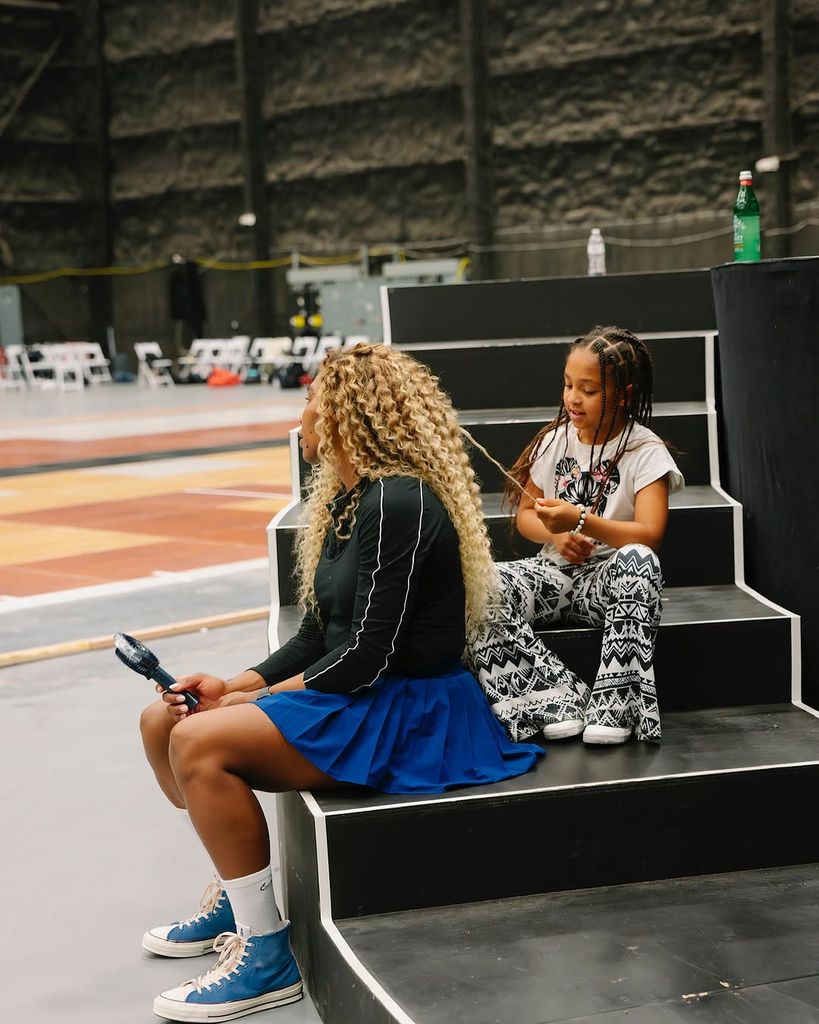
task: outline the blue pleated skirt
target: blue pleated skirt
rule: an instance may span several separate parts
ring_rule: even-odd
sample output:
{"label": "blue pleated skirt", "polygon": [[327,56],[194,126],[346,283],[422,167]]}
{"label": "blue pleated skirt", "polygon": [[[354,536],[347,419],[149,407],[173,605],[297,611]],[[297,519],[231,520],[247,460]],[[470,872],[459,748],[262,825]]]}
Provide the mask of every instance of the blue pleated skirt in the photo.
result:
{"label": "blue pleated skirt", "polygon": [[401,794],[437,794],[456,786],[493,783],[530,771],[544,751],[539,745],[512,742],[493,714],[474,676],[460,666],[436,677],[386,676],[357,693],[337,694],[308,689],[264,696],[256,702],[294,748],[331,778],[341,782],[369,787],[382,792]]}

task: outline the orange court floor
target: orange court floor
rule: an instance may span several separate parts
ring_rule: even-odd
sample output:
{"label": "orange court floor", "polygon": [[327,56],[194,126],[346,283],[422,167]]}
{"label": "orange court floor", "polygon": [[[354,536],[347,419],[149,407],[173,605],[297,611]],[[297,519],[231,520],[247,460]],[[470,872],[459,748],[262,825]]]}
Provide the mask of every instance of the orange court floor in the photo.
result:
{"label": "orange court floor", "polygon": [[266,525],[291,498],[288,434],[304,401],[301,391],[284,393],[273,387],[235,388],[228,394],[201,386],[150,392],[130,384],[109,384],[72,393],[0,392],[0,607],[33,595],[50,594],[115,582],[263,558],[267,555]]}

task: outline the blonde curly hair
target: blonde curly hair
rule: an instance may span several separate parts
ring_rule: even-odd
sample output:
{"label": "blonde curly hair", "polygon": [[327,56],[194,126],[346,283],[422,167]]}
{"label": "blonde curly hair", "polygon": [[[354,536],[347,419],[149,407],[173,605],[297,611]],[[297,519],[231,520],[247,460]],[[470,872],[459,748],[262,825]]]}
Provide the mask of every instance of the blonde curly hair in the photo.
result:
{"label": "blonde curly hair", "polygon": [[[313,581],[326,533],[333,521],[327,506],[342,485],[336,466],[336,452],[340,446],[358,477],[373,479],[402,475],[423,479],[445,507],[457,533],[466,594],[466,628],[471,635],[485,620],[490,604],[497,594],[497,578],[484,519],[479,487],[465,447],[452,403],[428,368],[405,353],[388,346],[358,344],[351,348],[331,351],[322,363],[318,375],[317,409],[318,461],[309,483],[306,504],[306,529],[298,531],[296,546],[296,573],[299,600],[307,607],[315,608]],[[348,536],[354,522],[355,510],[341,527]]]}

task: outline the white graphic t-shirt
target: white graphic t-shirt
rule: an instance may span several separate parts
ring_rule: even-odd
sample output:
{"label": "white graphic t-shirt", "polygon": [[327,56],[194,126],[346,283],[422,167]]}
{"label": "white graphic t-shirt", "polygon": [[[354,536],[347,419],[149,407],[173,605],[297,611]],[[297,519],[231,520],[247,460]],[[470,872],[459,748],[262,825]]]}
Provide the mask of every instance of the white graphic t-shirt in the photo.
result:
{"label": "white graphic t-shirt", "polygon": [[[619,521],[634,521],[635,495],[643,488],[668,474],[670,494],[684,487],[683,476],[661,439],[647,427],[639,424],[634,425],[625,450],[613,472],[608,468],[616,452],[620,437],[612,438],[602,450],[596,445],[594,452],[595,464],[590,470],[591,446],[580,442],[575,426],[569,422],[567,430],[564,424],[545,436],[530,472],[531,481],[549,498],[556,498],[581,506],[590,506],[602,480],[608,477],[596,514],[603,518]],[[565,561],[548,540],[541,550],[557,563]],[[611,554],[614,549],[595,540],[596,549],[591,557]]]}

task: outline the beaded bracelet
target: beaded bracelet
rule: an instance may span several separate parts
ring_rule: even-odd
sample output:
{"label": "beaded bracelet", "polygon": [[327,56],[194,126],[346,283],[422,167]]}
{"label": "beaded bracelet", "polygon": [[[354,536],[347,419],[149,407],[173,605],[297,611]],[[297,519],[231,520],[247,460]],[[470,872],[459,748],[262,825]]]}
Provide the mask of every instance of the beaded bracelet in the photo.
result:
{"label": "beaded bracelet", "polygon": [[587,507],[581,507],[580,516],[577,524],[569,533],[576,534],[581,533],[584,527],[586,518],[588,511]]}

